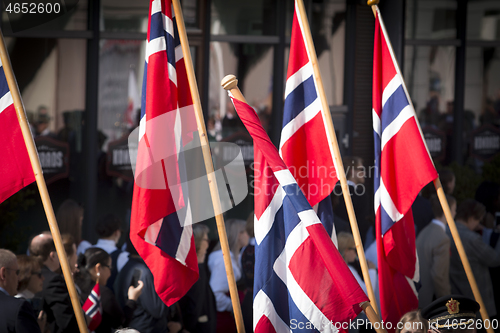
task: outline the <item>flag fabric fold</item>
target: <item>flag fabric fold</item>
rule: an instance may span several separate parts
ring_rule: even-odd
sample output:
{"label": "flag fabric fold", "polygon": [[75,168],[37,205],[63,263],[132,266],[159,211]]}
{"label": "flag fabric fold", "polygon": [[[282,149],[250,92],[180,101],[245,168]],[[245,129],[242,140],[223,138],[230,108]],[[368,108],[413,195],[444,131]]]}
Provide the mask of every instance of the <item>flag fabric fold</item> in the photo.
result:
{"label": "flag fabric fold", "polygon": [[415,232],[411,208],[413,201],[423,187],[436,178],[437,174],[420,132],[414,110],[407,97],[403,85],[403,80],[383,29],[381,19],[377,14],[375,26],[373,71],[373,91],[372,95],[375,156],[374,200],[376,219],[376,231],[380,300],[382,321],[393,323],[393,327],[405,313],[418,308],[418,300],[414,282],[419,280],[418,263],[415,242]]}
{"label": "flag fabric fold", "polygon": [[0,172],[2,176],[0,179],[0,204],[21,189],[35,181],[35,178],[19,122],[18,121],[11,93],[8,86],[3,66],[0,61],[0,142],[3,142],[0,146],[0,154],[3,158],[0,164]]}
{"label": "flag fabric fold", "polygon": [[198,266],[194,242],[189,197],[186,183],[186,173],[183,149],[193,138],[193,132],[197,129],[184,61],[171,1],[167,0],[151,0],[150,4],[145,65],[142,94],[141,120],[139,126],[139,143],[134,178],[135,178],[131,217],[130,236],[133,244],[152,272],[157,293],[168,306],[172,305],[188,291],[198,278]]}
{"label": "flag fabric fold", "polygon": [[285,92],[283,123],[280,144],[280,154],[312,207],[315,207],[318,215],[327,231],[336,243],[336,236],[333,221],[333,207],[329,196],[338,180],[333,152],[331,145],[326,123],[322,113],[322,106],[318,90],[318,85],[314,77],[310,52],[315,52],[307,49],[306,42],[297,3],[295,1],[295,13],[293,18],[290,51]]}
{"label": "flag fabric fold", "polygon": [[254,331],[259,333],[266,332],[314,331],[329,332],[337,332],[340,324],[353,318],[361,311],[360,304],[368,300],[358,284],[295,180],[262,127],[254,110],[248,104],[232,98],[236,110],[254,141],[255,165],[255,201],[256,219],[255,223],[256,247],[254,301]]}
{"label": "flag fabric fold", "polygon": [[90,322],[88,323],[88,327],[90,331],[94,331],[100,324],[102,320],[102,313],[103,313],[101,301],[100,288],[99,283],[96,283],[87,299],[84,304],[82,308],[86,315],[91,318]]}

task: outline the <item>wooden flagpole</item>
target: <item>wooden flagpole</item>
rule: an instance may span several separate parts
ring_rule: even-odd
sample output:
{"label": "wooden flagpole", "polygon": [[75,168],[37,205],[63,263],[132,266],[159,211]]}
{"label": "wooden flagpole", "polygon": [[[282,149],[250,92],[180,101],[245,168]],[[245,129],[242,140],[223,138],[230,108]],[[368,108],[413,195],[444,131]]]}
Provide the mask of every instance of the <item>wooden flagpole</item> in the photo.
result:
{"label": "wooden flagpole", "polygon": [[378,313],[378,309],[374,292],[369,273],[369,269],[367,263],[356,217],[353,206],[341,156],[333,124],[331,117],[329,105],[325,94],[317,58],[304,5],[303,0],[295,0],[298,8],[300,24],[302,25],[308,53],[312,64],[314,77],[318,87],[318,91],[322,107],[321,110],[327,126],[328,136],[331,146],[333,150],[337,175],[340,181],[344,199],[354,239],[363,277],[371,304],[376,313]]}
{"label": "wooden flagpole", "polygon": [[81,333],[88,333],[87,326],[85,319],[71,273],[70,267],[62,241],[60,233],[44,178],[38,155],[26,117],[23,103],[20,94],[16,79],[12,70],[9,56],[7,52],[2,32],[0,30],[0,58],[5,74],[6,78],[13,100],[17,116],[31,163],[50,229],[53,238],[63,274],[69,293],[79,328]]}
{"label": "wooden flagpole", "polygon": [[[435,186],[439,200],[443,209],[446,219],[456,246],[470,285],[474,295],[475,299],[480,305],[480,312],[484,322],[488,322],[491,323],[471,268],[455,223],[441,183],[439,177],[433,181]],[[368,0],[367,3],[372,9],[375,19],[378,15],[381,28],[388,46],[391,56],[397,72],[402,77],[402,86],[415,117],[415,120],[417,125],[423,142],[429,155],[431,161],[434,163],[430,154],[417,117],[410,97],[398,63],[397,63],[391,43],[388,35],[378,6],[379,0]],[[488,333],[494,333],[493,329],[490,324],[490,328],[486,329]]]}
{"label": "wooden flagpole", "polygon": [[239,298],[236,285],[231,259],[229,246],[220,201],[208,139],[197,85],[188,42],[182,11],[179,0],[172,0],[176,20],[188,78],[189,84],[194,106],[197,124],[209,185],[216,221],[228,281],[230,294],[238,333],[245,333],[245,331]]}
{"label": "wooden flagpole", "polygon": [[[238,99],[238,100],[248,104],[245,98],[238,87],[237,84],[238,81],[234,75],[228,75],[224,77],[221,83],[222,87],[227,90],[230,91],[234,98]],[[370,302],[364,302],[360,304],[360,305],[363,310],[372,324],[377,333],[387,333],[379,317],[370,304]]]}

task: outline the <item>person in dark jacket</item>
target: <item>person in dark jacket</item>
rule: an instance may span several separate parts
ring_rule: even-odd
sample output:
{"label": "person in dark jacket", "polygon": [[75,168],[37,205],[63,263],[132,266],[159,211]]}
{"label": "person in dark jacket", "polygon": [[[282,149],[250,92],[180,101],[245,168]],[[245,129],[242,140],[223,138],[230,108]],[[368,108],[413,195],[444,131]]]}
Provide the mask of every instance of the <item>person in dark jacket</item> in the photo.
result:
{"label": "person in dark jacket", "polygon": [[131,254],[128,261],[117,276],[115,281],[114,288],[118,302],[124,307],[127,299],[127,291],[133,280],[134,273],[138,270],[140,278],[144,285],[142,293],[137,301],[137,307],[133,313],[128,326],[142,333],[156,333],[168,331],[168,322],[167,317],[169,308],[163,302],[157,294],[155,290],[153,276],[151,272],[137,252],[129,240],[127,242],[127,251]]}
{"label": "person in dark jacket", "polygon": [[197,256],[198,257],[199,279],[179,302],[181,309],[185,328],[190,332],[209,333],[214,333],[216,330],[216,309],[215,298],[209,283],[210,278],[208,268],[205,261],[206,257],[206,253],[209,245],[209,237],[208,239],[209,228],[205,225],[199,223],[193,226],[193,231]]}
{"label": "person in dark jacket", "polygon": [[51,333],[79,332],[78,326],[66,284],[62,275],[58,273],[60,268],[59,258],[56,251],[53,239],[50,233],[45,232],[34,237],[31,241],[29,251],[31,255],[37,257],[43,264],[41,272],[44,279],[42,292],[35,295],[43,299],[43,310],[47,315],[47,323]]}
{"label": "person in dark jacket", "polygon": [[19,269],[16,257],[12,252],[4,249],[0,249],[0,332],[11,333],[36,333],[41,331],[32,307],[26,299],[13,297],[17,291]]}

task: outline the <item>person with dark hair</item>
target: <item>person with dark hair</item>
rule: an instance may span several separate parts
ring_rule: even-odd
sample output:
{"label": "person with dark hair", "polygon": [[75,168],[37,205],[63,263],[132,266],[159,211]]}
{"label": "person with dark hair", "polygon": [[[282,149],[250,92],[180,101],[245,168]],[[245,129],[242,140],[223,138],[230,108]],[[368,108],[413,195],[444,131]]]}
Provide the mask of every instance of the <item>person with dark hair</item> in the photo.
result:
{"label": "person with dark hair", "polygon": [[154,280],[152,273],[137,252],[130,241],[130,239],[127,239],[127,250],[130,254],[129,260],[118,274],[115,281],[114,288],[117,300],[121,306],[125,306],[127,299],[127,294],[129,287],[133,282],[134,274],[143,282],[144,287],[140,296],[137,301],[137,306],[130,319],[128,326],[143,333],[155,333],[166,332],[169,330],[167,317],[169,309],[155,291]]}
{"label": "person with dark hair", "polygon": [[[77,253],[77,248],[73,238],[71,234],[62,234],[61,236],[63,245],[68,261],[70,267],[71,273],[74,276],[78,269],[77,258],[78,258]],[[83,304],[81,297],[82,292],[79,286],[75,282],[75,288],[77,292],[80,299],[80,303]],[[62,270],[61,273],[62,275]]]}
{"label": "person with dark hair", "polygon": [[[435,217],[421,232],[416,240],[416,245],[420,268],[420,276],[421,288],[418,293],[419,305],[420,309],[430,304],[433,299],[447,295],[451,293],[449,273],[450,261],[450,240],[446,233],[447,221],[437,195],[433,195],[430,199],[433,213]],[[456,213],[456,199],[449,195],[445,195],[453,216],[454,217]]]}
{"label": "person with dark hair", "polygon": [[199,272],[199,278],[196,282],[186,294],[179,302],[183,317],[185,327],[189,332],[210,333],[215,333],[216,327],[216,321],[215,298],[209,283],[209,273],[206,261],[206,255],[209,244],[209,240],[208,235],[210,230],[206,225],[199,223],[193,226],[193,231],[198,262]]}
{"label": "person with dark hair", "polygon": [[141,280],[136,287],[130,286],[128,289],[128,299],[123,308],[121,307],[112,291],[106,287],[107,281],[111,275],[111,270],[113,263],[111,257],[105,250],[98,248],[90,248],[78,257],[78,271],[75,275],[75,281],[80,287],[82,291],[83,299],[87,299],[97,280],[100,285],[102,312],[102,319],[100,324],[95,331],[95,333],[109,333],[123,325],[127,326],[137,305],[137,301],[142,292],[143,284]]}
{"label": "person with dark hair", "polygon": [[[456,217],[457,225],[457,229],[461,239],[472,270],[476,279],[479,290],[483,299],[486,310],[489,316],[492,317],[496,315],[496,308],[493,296],[493,288],[488,267],[500,266],[500,247],[495,249],[483,242],[481,235],[475,232],[476,229],[485,215],[485,207],[480,203],[472,199],[465,199],[458,208]],[[452,293],[459,294],[472,298],[474,297],[460,258],[454,242],[451,242],[450,278]],[[449,238],[452,239],[450,230],[448,228],[447,233]]]}
{"label": "person with dark hair", "polygon": [[432,210],[431,204],[429,200],[423,196],[423,190],[417,196],[414,201],[412,205],[412,213],[415,226],[416,236],[418,236],[423,229],[430,223],[434,217]]}
{"label": "person with dark hair", "polygon": [[72,235],[70,234],[62,234],[61,237],[63,245],[66,255],[67,256],[70,268],[72,274],[74,274],[77,269],[77,249],[76,244]]}
{"label": "person with dark hair", "polygon": [[[484,222],[484,225],[491,229],[492,229],[500,225],[500,221],[497,221],[497,217],[497,213],[500,214],[500,184],[493,182],[489,181],[485,181],[478,186],[475,195],[475,199],[484,205],[486,210],[486,214]],[[499,215],[498,219],[500,219]]]}
{"label": "person with dark hair", "polygon": [[122,225],[121,220],[111,213],[101,218],[96,225],[96,231],[99,237],[98,242],[92,247],[97,247],[105,250],[110,255],[113,262],[115,263],[109,279],[107,283],[107,287],[113,290],[115,280],[117,275],[125,265],[129,259],[129,253],[118,248],[116,245],[120,239],[122,234],[121,224]]}
{"label": "person with dark hair", "polygon": [[242,276],[245,283],[245,294],[242,303],[242,314],[244,322],[245,330],[250,332],[253,331],[253,295],[255,263],[255,246],[256,244],[254,228],[254,221],[255,215],[253,210],[246,219],[246,230],[250,238],[248,245],[241,249],[240,260],[242,271]]}
{"label": "person with dark hair", "polygon": [[0,249],[0,332],[13,333],[38,333],[42,331],[37,320],[33,308],[28,301],[22,298],[18,298],[12,297],[17,293],[18,279],[20,269],[16,257],[10,250]]}
{"label": "person with dark hair", "polygon": [[66,199],[61,205],[58,210],[56,215],[59,228],[61,234],[69,233],[73,237],[77,247],[77,255],[84,252],[88,248],[92,246],[90,242],[83,240],[81,235],[82,231],[82,223],[84,215],[84,208],[75,201],[71,199]]}
{"label": "person with dark hair", "polygon": [[45,232],[34,237],[31,242],[29,247],[30,255],[35,256],[43,265],[41,270],[44,279],[42,292],[35,296],[43,298],[43,310],[47,315],[47,323],[52,333],[74,332],[78,332],[78,326],[65,281],[62,275],[58,274],[60,267],[59,258],[56,251],[54,242],[49,232]]}
{"label": "person with dark hair", "polygon": [[454,173],[452,169],[448,168],[443,168],[438,172],[439,174],[439,178],[442,184],[443,190],[445,194],[452,195],[454,191],[456,183],[456,178]]}
{"label": "person with dark hair", "polygon": [[[353,206],[356,216],[359,228],[360,235],[364,246],[367,247],[375,240],[375,222],[373,209],[370,206],[365,185],[366,169],[362,158],[354,156],[347,156],[343,158],[343,162],[350,194]],[[340,183],[338,183],[334,190],[334,195],[337,195],[339,200],[338,204],[334,210],[334,214],[345,221],[349,221],[346,205],[340,185]]]}
{"label": "person with dark hair", "polygon": [[[481,231],[483,240],[484,242],[494,248],[500,247],[500,184],[489,181],[482,182],[476,190],[475,199],[484,205],[487,213],[481,223],[483,227]],[[500,309],[500,283],[493,283],[493,289],[496,309]],[[490,276],[492,281],[500,281],[500,266],[495,267],[490,267]]]}

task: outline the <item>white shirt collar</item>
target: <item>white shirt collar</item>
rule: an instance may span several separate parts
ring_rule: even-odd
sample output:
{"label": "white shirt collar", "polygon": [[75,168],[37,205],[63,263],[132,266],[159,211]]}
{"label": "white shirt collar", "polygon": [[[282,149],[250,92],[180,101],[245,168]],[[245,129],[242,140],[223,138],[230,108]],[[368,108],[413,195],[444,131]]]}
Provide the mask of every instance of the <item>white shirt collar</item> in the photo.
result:
{"label": "white shirt collar", "polygon": [[101,248],[110,254],[115,250],[117,249],[116,244],[113,240],[103,239],[98,239],[97,243],[93,246]]}
{"label": "white shirt collar", "polygon": [[31,290],[26,289],[21,292],[20,292],[14,297],[18,298],[31,299],[36,295],[30,291]]}
{"label": "white shirt collar", "polygon": [[4,292],[6,295],[10,296],[10,295],[4,288],[0,287],[0,291]]}
{"label": "white shirt collar", "polygon": [[431,222],[439,226],[444,230],[442,231],[446,231],[446,226],[442,221],[435,219],[434,218]]}

